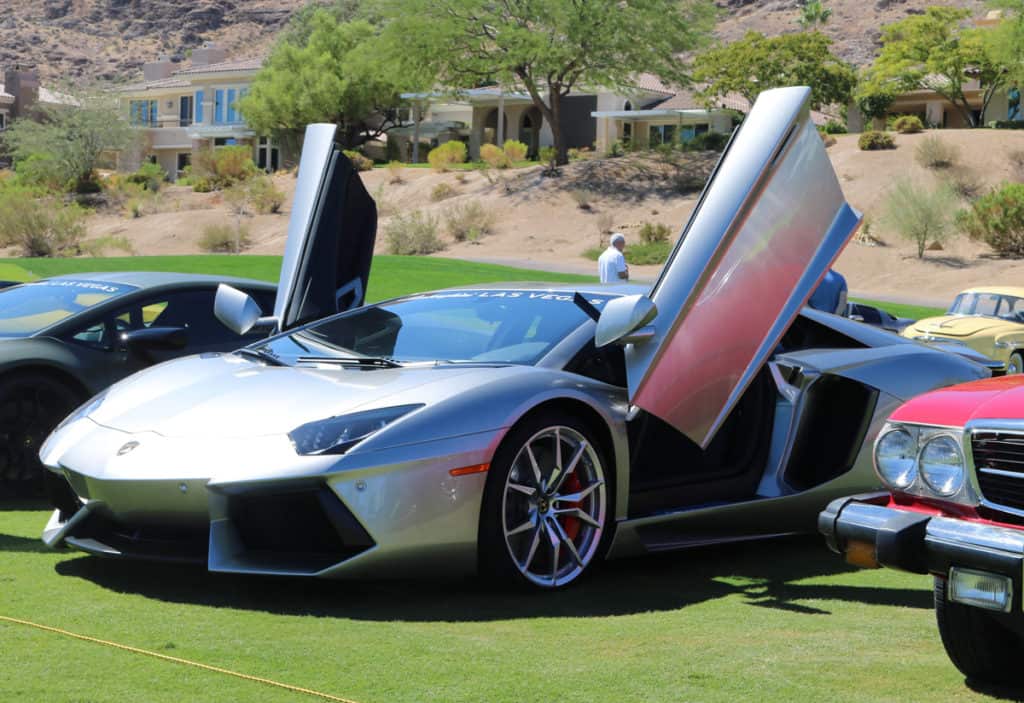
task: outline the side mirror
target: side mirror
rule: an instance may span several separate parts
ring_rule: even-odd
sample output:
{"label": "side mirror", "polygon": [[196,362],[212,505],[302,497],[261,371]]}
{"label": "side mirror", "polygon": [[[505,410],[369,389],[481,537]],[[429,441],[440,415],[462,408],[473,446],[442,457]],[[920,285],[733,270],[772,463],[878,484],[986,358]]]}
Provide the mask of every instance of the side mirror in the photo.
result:
{"label": "side mirror", "polygon": [[862,315],[854,314],[850,314],[848,317],[850,320],[864,323],[865,319]]}
{"label": "side mirror", "polygon": [[277,322],[274,317],[261,317],[262,312],[257,302],[249,295],[231,286],[224,284],[220,284],[217,290],[214,303],[214,316],[229,329],[239,335],[244,335],[257,328],[265,328],[269,329],[275,327]]}
{"label": "side mirror", "polygon": [[128,351],[136,353],[154,350],[180,350],[186,346],[188,339],[187,329],[183,327],[152,327],[132,330],[121,333],[120,338],[123,345]]}
{"label": "side mirror", "polygon": [[647,326],[657,316],[657,307],[650,299],[642,295],[634,295],[611,299],[606,303],[597,322],[595,341],[596,347],[602,347],[612,343],[627,344],[649,339],[655,335],[655,328]]}

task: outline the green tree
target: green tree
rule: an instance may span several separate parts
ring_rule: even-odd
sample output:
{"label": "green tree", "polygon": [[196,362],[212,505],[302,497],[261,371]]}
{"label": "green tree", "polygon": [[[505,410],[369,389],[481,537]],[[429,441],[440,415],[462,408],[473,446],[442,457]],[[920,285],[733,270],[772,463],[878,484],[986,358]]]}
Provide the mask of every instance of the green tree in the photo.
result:
{"label": "green tree", "polygon": [[832,10],[824,6],[822,0],[805,0],[800,9],[800,15],[797,22],[805,29],[815,29],[826,24],[829,20],[832,14]]}
{"label": "green tree", "polygon": [[250,126],[259,133],[270,134],[286,142],[298,137],[308,123],[326,122],[338,124],[340,138],[346,146],[354,147],[385,132],[396,124],[394,108],[401,103],[399,94],[407,79],[388,70],[394,63],[380,60],[374,51],[378,29],[367,20],[342,21],[335,13],[319,7],[303,20],[308,26],[301,32],[283,37],[276,45],[252,84],[250,92],[239,103],[239,108]]}
{"label": "green tree", "polygon": [[1004,84],[1024,88],[1024,0],[991,0],[989,4],[994,8],[1002,10],[1003,19],[986,33],[986,42],[991,59],[1004,71]]}
{"label": "green tree", "polygon": [[686,83],[688,76],[677,54],[703,45],[712,30],[716,11],[711,0],[518,0],[383,0],[388,20],[383,34],[389,55],[398,56],[408,65],[426,67],[442,86],[458,89],[497,83],[508,88],[525,90],[552,130],[558,163],[567,164],[567,150],[560,123],[564,98],[577,90],[598,87],[627,89],[635,85],[638,74],[645,71],[676,83]]}
{"label": "green tree", "polygon": [[947,7],[930,7],[921,15],[913,15],[883,28],[881,53],[866,72],[860,92],[862,96],[914,90],[932,90],[954,104],[968,124],[977,127],[978,121],[964,93],[965,84],[979,78],[984,88],[982,114],[993,96],[1005,85],[1006,75],[992,50],[990,29],[964,26],[970,15],[970,10]]}
{"label": "green tree", "polygon": [[98,188],[94,171],[105,157],[126,149],[134,142],[136,135],[118,106],[116,95],[95,85],[84,89],[69,89],[66,93],[66,104],[37,107],[33,116],[16,119],[4,133],[2,139],[16,166],[31,161],[36,172],[46,172],[49,181],[61,184],[80,192]]}
{"label": "green tree", "polygon": [[708,85],[700,94],[709,104],[716,98],[737,92],[752,103],[762,90],[791,85],[808,85],[812,91],[812,105],[816,110],[827,104],[847,104],[856,84],[856,74],[852,67],[834,55],[830,50],[831,39],[816,31],[767,37],[758,32],[751,31],[738,41],[713,48],[697,56],[694,62],[693,78]]}

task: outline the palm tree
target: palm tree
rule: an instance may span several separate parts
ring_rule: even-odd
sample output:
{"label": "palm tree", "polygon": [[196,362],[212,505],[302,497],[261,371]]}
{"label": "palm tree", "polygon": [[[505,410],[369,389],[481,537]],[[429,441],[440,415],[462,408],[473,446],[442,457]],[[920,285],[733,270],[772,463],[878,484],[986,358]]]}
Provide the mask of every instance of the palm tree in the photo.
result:
{"label": "palm tree", "polygon": [[798,20],[799,24],[805,29],[813,29],[826,24],[832,14],[832,10],[824,7],[822,0],[805,0],[800,9],[800,16]]}

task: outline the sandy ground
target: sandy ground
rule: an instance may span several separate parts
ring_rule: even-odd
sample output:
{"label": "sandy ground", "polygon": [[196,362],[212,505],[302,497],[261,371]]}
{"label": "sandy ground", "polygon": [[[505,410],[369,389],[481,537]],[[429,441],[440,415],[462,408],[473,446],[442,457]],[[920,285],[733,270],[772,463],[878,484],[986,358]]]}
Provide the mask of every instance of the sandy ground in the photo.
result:
{"label": "sandy ground", "polygon": [[[478,200],[496,214],[496,231],[476,243],[448,241],[446,250],[437,255],[552,270],[594,272],[597,265],[582,256],[583,250],[603,243],[599,225],[608,220],[635,242],[637,229],[646,221],[663,222],[678,232],[695,205],[697,194],[677,195],[645,165],[639,168],[625,159],[576,163],[560,178],[544,178],[539,167],[506,173],[492,183],[480,172],[438,174],[426,169],[403,169],[401,183],[391,183],[389,171],[378,169],[362,174],[368,189],[380,203],[382,214],[377,250],[386,253],[386,229],[392,213],[421,209],[435,214],[443,225],[445,212],[459,201]],[[879,247],[853,241],[839,259],[837,267],[847,278],[852,290],[860,294],[925,303],[944,303],[962,288],[984,284],[1024,284],[1024,261],[995,259],[985,246],[956,235],[941,251],[930,251],[918,261],[914,245],[901,239],[887,228],[883,212],[886,192],[897,177],[908,177],[923,183],[938,184],[940,176],[915,164],[914,148],[926,135],[896,135],[897,150],[863,153],[856,147],[856,135],[844,135],[828,150],[848,200],[870,218],[872,235],[885,243]],[[89,226],[90,237],[117,235],[128,237],[138,255],[199,253],[197,242],[205,225],[233,221],[217,194],[198,194],[171,185],[161,195],[160,212],[132,220],[117,212],[92,216]],[[959,148],[958,167],[969,170],[985,188],[1013,177],[1008,153],[1024,149],[1024,131],[950,130],[933,133]],[[253,242],[250,253],[281,254],[286,236],[288,205],[279,214],[245,217]],[[449,183],[457,195],[441,202],[432,202],[431,193],[439,183]],[[579,209],[572,192],[582,187],[592,194],[591,208]],[[633,278],[654,279],[660,266],[634,267]],[[274,178],[290,199],[295,176],[283,173]],[[696,179],[712,166],[707,160],[692,165]]]}

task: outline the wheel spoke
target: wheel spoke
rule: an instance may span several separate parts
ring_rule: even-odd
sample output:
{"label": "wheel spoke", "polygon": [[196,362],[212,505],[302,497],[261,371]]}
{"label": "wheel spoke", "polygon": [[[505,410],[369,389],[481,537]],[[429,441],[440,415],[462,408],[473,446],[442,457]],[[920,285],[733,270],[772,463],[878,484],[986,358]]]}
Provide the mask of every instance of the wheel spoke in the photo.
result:
{"label": "wheel spoke", "polygon": [[551,546],[552,554],[551,574],[550,578],[553,585],[557,582],[557,576],[559,568],[560,554],[560,547],[561,541],[550,526],[550,521],[544,521],[546,531],[549,538],[549,542]]}
{"label": "wheel spoke", "polygon": [[541,472],[535,456],[530,445],[528,443],[525,448],[533,472],[537,487],[539,488],[543,485]]}
{"label": "wheel spoke", "polygon": [[594,527],[600,528],[601,524],[585,511],[577,507],[553,510],[553,513],[560,516],[563,515],[576,518]]}
{"label": "wheel spoke", "polygon": [[555,502],[563,503],[568,502],[577,503],[581,502],[598,488],[604,484],[604,480],[598,480],[585,488],[575,493],[555,496],[551,499]]}
{"label": "wheel spoke", "polygon": [[523,523],[509,531],[506,531],[506,536],[512,536],[526,531],[536,526],[537,522],[537,515],[535,510],[530,510],[530,517]]}
{"label": "wheel spoke", "polygon": [[582,567],[583,563],[574,543],[568,536],[562,526],[557,519],[551,519],[550,523],[554,529],[560,541],[565,545],[576,564]]}
{"label": "wheel spoke", "polygon": [[532,562],[538,548],[540,542],[541,530],[541,524],[538,524],[535,528],[529,549],[526,558],[523,562],[520,562],[520,567],[524,570],[528,570],[530,565]]}
{"label": "wheel spoke", "polygon": [[507,486],[508,489],[514,491],[524,494],[527,496],[532,496],[536,494],[537,490],[536,488],[520,484],[512,483],[508,483]]}
{"label": "wheel spoke", "polygon": [[559,462],[559,472],[556,478],[552,479],[552,486],[550,490],[556,494],[559,490],[567,477],[574,472],[579,462],[589,445],[586,441],[581,441],[579,446],[571,458],[568,466],[562,469]]}

